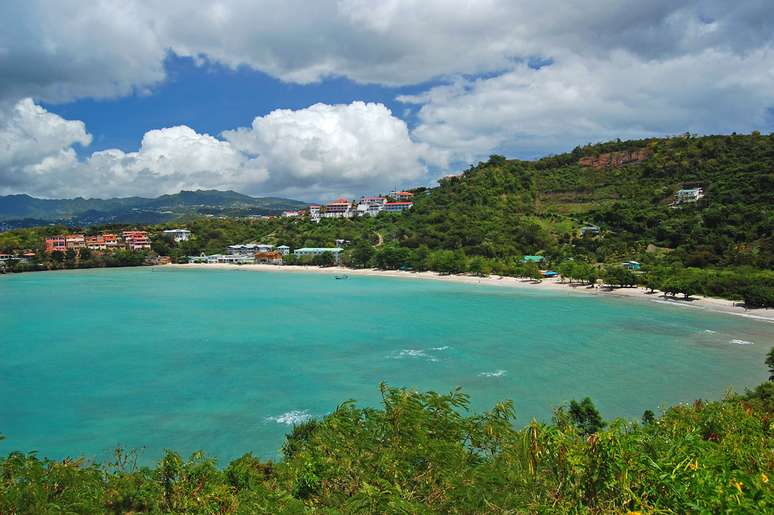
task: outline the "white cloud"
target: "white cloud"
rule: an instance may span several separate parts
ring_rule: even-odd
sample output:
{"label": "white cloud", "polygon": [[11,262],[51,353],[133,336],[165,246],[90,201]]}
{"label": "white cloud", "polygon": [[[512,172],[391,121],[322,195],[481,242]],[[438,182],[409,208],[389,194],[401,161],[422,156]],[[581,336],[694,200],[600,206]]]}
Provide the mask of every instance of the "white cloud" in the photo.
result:
{"label": "white cloud", "polygon": [[[344,106],[318,105],[296,111],[278,110],[255,120],[252,127],[225,132],[225,141],[181,126],[149,132],[137,152],[105,151],[80,161],[71,145],[89,143],[84,126],[42,111],[34,130],[44,131],[47,123],[59,124],[43,145],[19,142],[23,124],[13,107],[0,107],[0,137],[12,142],[0,152],[0,191],[18,190],[23,181],[40,194],[127,192],[159,193],[180,187],[238,187],[246,191],[321,196],[333,191],[354,192],[423,178],[426,165],[443,164],[445,158],[473,161],[493,151],[529,157],[600,139],[676,133],[764,130],[771,127],[774,29],[771,0],[651,0],[605,0],[570,2],[559,0],[387,0],[380,2],[361,0],[166,0],[122,0],[80,1],[31,0],[0,2],[0,105],[11,106],[22,97],[62,102],[81,97],[108,97],[148,91],[165,79],[164,59],[170,52],[235,68],[246,66],[289,82],[308,83],[342,75],[357,82],[402,85],[434,80],[443,84],[403,99],[417,114],[417,124],[411,132],[382,105],[355,103]],[[537,61],[549,63],[536,71],[525,63]]]}
{"label": "white cloud", "polygon": [[400,97],[403,102],[421,105],[418,115],[419,122],[413,132],[414,138],[437,149],[445,149],[457,159],[469,161],[496,150],[529,158],[567,149],[573,145],[615,138],[635,138],[686,132],[713,133],[745,132],[766,127],[769,106],[774,105],[774,90],[765,85],[774,83],[774,48],[762,48],[740,56],[727,51],[707,50],[696,55],[646,61],[625,51],[619,51],[605,59],[581,59],[571,56],[536,70],[522,64],[496,77],[468,81],[460,80],[453,84],[434,88],[419,95]]}
{"label": "white cloud", "polygon": [[[267,172],[253,161],[233,148],[230,144],[206,134],[200,134],[185,125],[148,131],[144,136],[138,151],[129,153],[114,149],[94,153],[79,166],[77,179],[88,178],[92,181],[91,194],[97,196],[157,195],[177,192],[183,189],[227,189],[248,190],[265,181],[268,176]],[[79,181],[74,185],[80,189]]]}
{"label": "white cloud", "polygon": [[434,156],[427,147],[412,141],[405,123],[393,116],[384,105],[359,102],[346,105],[317,104],[297,111],[279,110],[255,119],[251,127],[224,132],[224,140],[181,126],[152,130],[145,134],[137,151],[129,152],[113,149],[98,151],[79,161],[72,144],[89,145],[91,138],[81,121],[67,121],[26,99],[19,102],[0,130],[0,194],[24,192],[46,197],[92,196],[102,197],[140,195],[153,196],[188,189],[231,189],[252,193],[290,194],[303,198],[324,198],[330,195],[359,193],[374,188],[387,188],[408,181],[422,179],[426,171],[424,162]]}
{"label": "white cloud", "polygon": [[421,179],[426,171],[423,161],[432,159],[427,146],[415,144],[411,139],[405,122],[397,118],[382,104],[354,102],[347,105],[316,104],[301,110],[276,110],[263,117],[255,117],[251,127],[224,132],[224,138],[240,151],[253,156],[270,171],[270,180],[266,187],[275,192],[289,188],[348,193],[390,187],[405,181]]}
{"label": "white cloud", "polygon": [[85,125],[79,121],[69,121],[49,112],[37,105],[30,99],[24,99],[13,105],[0,106],[0,191],[21,191],[33,181],[43,186],[50,170],[70,167],[77,161],[76,154],[72,146],[76,144],[87,145],[91,144],[91,135],[86,132]]}
{"label": "white cloud", "polygon": [[82,96],[113,96],[147,88],[164,79],[163,61],[168,51],[233,67],[248,66],[287,81],[305,83],[341,75],[363,83],[412,84],[450,75],[484,73],[508,68],[516,61],[537,57],[560,59],[572,55],[601,59],[621,49],[647,60],[667,59],[714,48],[740,55],[773,42],[774,26],[770,0],[749,0],[733,3],[722,0],[604,0],[570,3],[559,0],[424,0],[386,0],[380,3],[364,0],[226,0],[215,2],[208,0],[103,0],[99,2],[42,0],[0,2],[0,97],[17,99],[28,96],[49,100],[62,100]]}

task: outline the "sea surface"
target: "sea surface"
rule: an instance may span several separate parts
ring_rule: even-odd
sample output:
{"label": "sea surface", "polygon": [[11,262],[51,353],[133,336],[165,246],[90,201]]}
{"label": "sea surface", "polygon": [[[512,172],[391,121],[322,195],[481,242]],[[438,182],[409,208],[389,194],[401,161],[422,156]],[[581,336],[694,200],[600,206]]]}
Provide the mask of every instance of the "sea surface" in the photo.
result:
{"label": "sea surface", "polygon": [[422,280],[354,276],[339,281],[329,274],[140,268],[21,274],[0,276],[0,435],[0,455],[19,449],[58,459],[74,455],[105,462],[115,446],[139,450],[142,463],[153,463],[167,447],[186,454],[201,448],[224,463],[249,451],[266,458],[278,458],[284,434],[305,417],[322,417],[350,398],[363,405],[379,405],[378,383],[444,392],[459,386],[470,395],[474,412],[486,409],[502,399],[514,400],[519,426],[534,418],[549,420],[555,406],[590,395],[605,417],[639,418],[643,411],[701,398],[718,399],[730,388],[740,392],[767,379],[764,357],[774,342],[774,324],[652,302],[537,289],[515,289]]}

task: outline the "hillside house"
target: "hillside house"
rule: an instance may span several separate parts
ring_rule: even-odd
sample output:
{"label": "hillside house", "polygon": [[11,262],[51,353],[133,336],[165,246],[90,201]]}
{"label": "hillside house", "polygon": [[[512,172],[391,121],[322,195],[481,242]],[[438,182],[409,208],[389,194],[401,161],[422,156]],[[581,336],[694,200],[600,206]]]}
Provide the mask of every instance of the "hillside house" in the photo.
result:
{"label": "hillside house", "polygon": [[599,235],[600,233],[600,229],[598,226],[594,225],[586,225],[588,226],[583,226],[580,230],[581,236],[592,235]]}
{"label": "hillside house", "polygon": [[384,211],[392,213],[399,212],[409,209],[413,206],[413,202],[386,202],[384,205]]}
{"label": "hillside house", "polygon": [[391,197],[397,201],[402,202],[409,202],[413,200],[413,193],[405,191],[396,191],[390,193],[390,197]]}
{"label": "hillside house", "polygon": [[294,256],[300,257],[317,256],[322,255],[328,253],[332,254],[336,263],[339,263],[340,259],[340,255],[343,249],[339,247],[329,248],[307,248],[303,248],[297,249],[293,252]]}
{"label": "hillside house", "polygon": [[184,229],[172,229],[168,230],[164,230],[163,233],[164,235],[171,236],[175,242],[188,241],[191,235],[191,231]]}
{"label": "hillside house", "polygon": [[344,198],[340,198],[325,205],[325,209],[322,215],[325,218],[351,218],[353,214],[350,201]]}
{"label": "hillside house", "polygon": [[143,250],[151,248],[150,240],[146,231],[140,231],[132,230],[130,231],[123,231],[122,236],[125,242],[126,248],[130,250]]}
{"label": "hillside house", "polygon": [[678,190],[675,194],[675,198],[674,205],[697,202],[699,200],[704,197],[703,188],[692,188],[688,189],[684,189]]}
{"label": "hillside house", "polygon": [[641,269],[641,265],[639,262],[633,261],[629,261],[622,263],[622,267],[629,270],[634,271],[638,271]]}

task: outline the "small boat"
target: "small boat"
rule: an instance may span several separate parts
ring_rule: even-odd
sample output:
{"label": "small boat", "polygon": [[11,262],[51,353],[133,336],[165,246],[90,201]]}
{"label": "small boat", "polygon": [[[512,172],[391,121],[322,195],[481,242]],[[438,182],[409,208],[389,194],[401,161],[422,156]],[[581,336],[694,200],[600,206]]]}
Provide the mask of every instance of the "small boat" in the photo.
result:
{"label": "small boat", "polygon": [[336,274],[335,279],[340,280],[347,279],[350,277],[347,275],[337,275]]}

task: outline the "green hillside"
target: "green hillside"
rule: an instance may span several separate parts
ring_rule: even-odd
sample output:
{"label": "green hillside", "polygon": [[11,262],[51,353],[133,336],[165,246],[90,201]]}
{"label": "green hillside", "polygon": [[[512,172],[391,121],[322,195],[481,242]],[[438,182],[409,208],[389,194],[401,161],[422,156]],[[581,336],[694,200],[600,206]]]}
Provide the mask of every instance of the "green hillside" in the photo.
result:
{"label": "green hillside", "polygon": [[25,195],[0,196],[0,221],[32,219],[43,221],[53,221],[66,222],[75,225],[91,225],[99,223],[155,223],[191,214],[276,214],[284,210],[299,209],[306,204],[293,200],[273,197],[257,198],[230,191],[208,190],[197,190],[151,198],[134,197],[103,199],[40,199]]}
{"label": "green hillside", "polygon": [[[180,261],[191,255],[220,253],[230,244],[257,241],[300,247],[333,247],[338,238],[351,241],[343,255],[343,264],[355,267],[369,267],[527,276],[536,273],[521,266],[522,255],[543,255],[543,267],[556,268],[571,261],[580,267],[575,275],[585,281],[604,276],[604,270],[629,260],[640,261],[648,274],[636,278],[620,276],[613,284],[631,284],[638,281],[658,289],[750,300],[749,306],[774,305],[774,135],[696,136],[621,142],[617,141],[576,148],[571,152],[534,161],[509,160],[497,155],[455,176],[440,180],[439,187],[415,189],[415,205],[407,212],[352,219],[323,219],[319,224],[306,219],[284,218],[249,220],[234,218],[202,218],[203,208],[189,209],[193,202],[215,202],[206,197],[230,194],[233,211],[219,210],[219,215],[239,214],[238,204],[248,198],[232,192],[192,192],[196,199],[188,200],[185,193],[153,201],[157,213],[181,203],[189,207],[184,222],[196,237],[176,246],[160,238],[160,230],[168,225],[148,226],[155,235],[154,251]],[[0,251],[42,246],[41,234],[59,230],[50,228],[0,232]],[[683,188],[702,188],[705,196],[696,202],[673,206],[676,192]],[[591,223],[599,228],[599,233],[582,234],[581,228]]]}
{"label": "green hillside", "polygon": [[[648,263],[657,261],[692,266],[772,268],[774,257],[774,136],[735,136],[686,137],[607,143],[578,148],[572,152],[535,161],[508,160],[497,155],[458,176],[443,180],[438,188],[416,190],[414,208],[400,215],[383,215],[374,219],[324,220],[319,224],[281,220],[250,228],[249,237],[268,237],[295,246],[331,246],[338,237],[372,245],[380,233],[387,246],[393,245],[412,252],[424,247],[430,250],[462,250],[466,255],[505,261],[526,254],[541,254],[554,263],[570,257],[596,264],[634,258]],[[635,149],[647,149],[649,155],[645,160],[617,166],[594,168],[578,164],[582,158]],[[706,196],[695,204],[687,204],[677,209],[670,207],[675,192],[684,187],[703,187]],[[587,223],[600,226],[601,234],[581,236],[580,228]]]}

